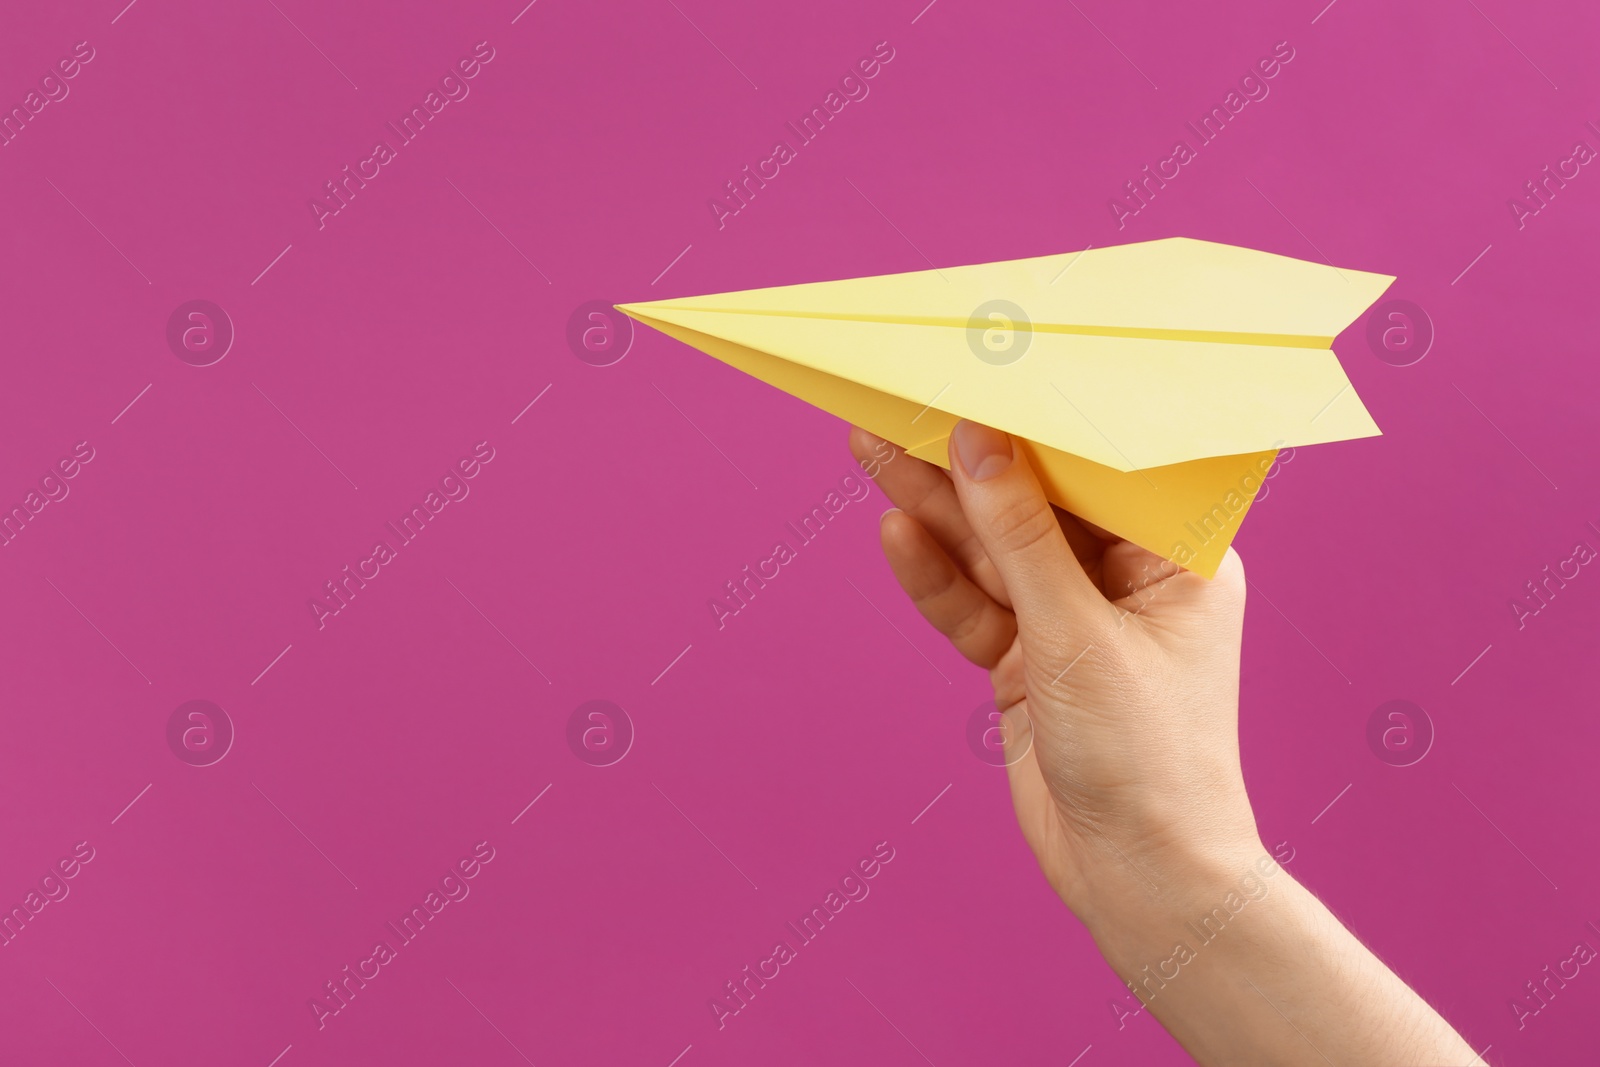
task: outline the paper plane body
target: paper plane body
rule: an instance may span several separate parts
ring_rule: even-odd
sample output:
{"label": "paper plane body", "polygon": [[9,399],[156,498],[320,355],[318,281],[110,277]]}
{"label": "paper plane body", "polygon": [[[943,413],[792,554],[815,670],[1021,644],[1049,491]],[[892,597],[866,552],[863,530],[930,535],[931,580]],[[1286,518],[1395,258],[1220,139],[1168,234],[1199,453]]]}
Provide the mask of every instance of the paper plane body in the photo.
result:
{"label": "paper plane body", "polygon": [[1213,576],[1279,450],[1380,434],[1331,349],[1333,338],[1365,311],[1395,279],[1212,242],[1170,238],[1020,260],[621,305],[621,311],[773,386],[862,427],[925,460],[947,467],[949,431],[963,417],[1002,429],[1019,438],[1054,504],[1207,577]]}

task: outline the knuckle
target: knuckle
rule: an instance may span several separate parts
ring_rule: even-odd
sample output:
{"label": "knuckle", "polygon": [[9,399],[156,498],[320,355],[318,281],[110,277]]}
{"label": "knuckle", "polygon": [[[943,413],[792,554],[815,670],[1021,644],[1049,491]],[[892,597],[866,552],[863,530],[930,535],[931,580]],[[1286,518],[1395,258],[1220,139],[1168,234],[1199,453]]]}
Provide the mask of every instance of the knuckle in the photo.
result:
{"label": "knuckle", "polygon": [[951,565],[942,565],[935,572],[919,575],[907,589],[917,606],[930,616],[938,614],[943,607],[959,590],[959,576]]}
{"label": "knuckle", "polygon": [[929,512],[930,508],[943,487],[940,483],[943,476],[934,471],[934,477],[925,481],[919,486],[908,493],[904,510],[915,516],[921,517]]}
{"label": "knuckle", "polygon": [[1213,577],[1209,580],[1187,574],[1182,577],[1189,579],[1194,586],[1193,594],[1198,602],[1221,617],[1239,614],[1243,611],[1248,592],[1248,585],[1242,563],[1231,547]]}
{"label": "knuckle", "polygon": [[994,543],[1005,553],[1019,555],[1028,554],[1055,536],[1059,536],[1059,529],[1052,511],[1043,503],[1042,498],[1023,497],[1003,502],[990,517],[987,524]]}
{"label": "knuckle", "polygon": [[1230,547],[1215,580],[1241,601],[1244,599],[1248,585],[1245,567],[1241,557],[1234,549]]}
{"label": "knuckle", "polygon": [[947,636],[953,643],[962,644],[979,632],[985,622],[985,612],[981,605],[973,605],[953,620],[947,629]]}
{"label": "knuckle", "polygon": [[969,528],[960,539],[951,546],[950,553],[952,557],[965,565],[970,566],[987,559],[987,554],[977,534]]}

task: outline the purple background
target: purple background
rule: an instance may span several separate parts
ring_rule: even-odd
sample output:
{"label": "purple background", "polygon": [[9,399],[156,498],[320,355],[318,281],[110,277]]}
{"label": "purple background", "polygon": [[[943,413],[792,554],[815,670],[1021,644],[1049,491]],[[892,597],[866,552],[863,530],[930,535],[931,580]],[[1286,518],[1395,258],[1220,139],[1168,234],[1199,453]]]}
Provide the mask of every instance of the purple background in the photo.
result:
{"label": "purple background", "polygon": [[[1507,201],[1582,141],[1599,148],[1593,6],[1478,3],[977,4],[964,0],[754,6],[719,0],[419,4],[101,0],[9,6],[0,35],[0,101],[8,111],[81,39],[96,55],[0,154],[4,387],[0,392],[0,504],[12,508],[81,440],[95,456],[0,554],[6,725],[0,767],[0,908],[13,909],[80,840],[96,855],[0,954],[0,1041],[7,1062],[92,1064],[597,1063],[1153,1064],[1187,1061],[1148,1015],[1116,1028],[1119,982],[1045,885],[1014,827],[1002,774],[968,750],[965,727],[988,685],[916,619],[877,553],[879,497],[851,505],[720,632],[707,603],[853,469],[838,421],[646,330],[619,363],[592,367],[567,346],[576,307],[994,260],[1184,234],[1399,276],[1389,295],[1424,307],[1438,336],[1421,363],[1389,366],[1356,323],[1335,346],[1385,437],[1300,450],[1270,483],[1238,542],[1251,574],[1241,717],[1245,766],[1265,840],[1293,848],[1292,869],[1499,1065],[1589,1063],[1600,979],[1586,968],[1520,1029],[1508,1002],[1582,940],[1600,949],[1593,708],[1600,579],[1584,568],[1521,628],[1509,602],[1596,533],[1594,275],[1600,181],[1586,166],[1521,228]],[[708,1003],[881,840],[896,856],[829,928],[720,1031]],[[707,202],[883,40],[895,51],[869,88],[720,230]],[[482,440],[496,458],[322,630],[307,602]],[[470,887],[320,1030],[308,1002],[484,839],[496,850]],[[307,202],[483,40],[495,58],[321,230]],[[1108,202],[1283,40],[1295,55],[1223,132],[1119,230]],[[192,298],[225,308],[238,334],[226,359],[194,368],[167,348],[168,316]],[[168,717],[193,698],[223,706],[237,735],[221,763],[192,767],[167,747]],[[590,767],[566,743],[572,710],[596,698],[624,707],[637,736],[621,763]],[[1437,735],[1421,763],[1395,768],[1367,746],[1368,717],[1392,698],[1417,702]]]}

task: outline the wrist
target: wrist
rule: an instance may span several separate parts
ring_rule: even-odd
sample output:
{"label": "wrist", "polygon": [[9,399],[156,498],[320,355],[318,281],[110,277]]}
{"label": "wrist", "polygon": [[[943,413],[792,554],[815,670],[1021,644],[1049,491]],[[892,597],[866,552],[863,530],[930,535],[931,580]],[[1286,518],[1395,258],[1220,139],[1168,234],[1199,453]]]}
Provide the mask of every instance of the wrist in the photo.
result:
{"label": "wrist", "polygon": [[1192,833],[1130,847],[1107,837],[1085,846],[1101,854],[1085,865],[1084,876],[1062,893],[1063,902],[1080,918],[1115,967],[1125,951],[1148,952],[1171,949],[1173,936],[1196,924],[1202,931],[1221,924],[1272,893],[1276,887],[1293,881],[1264,846],[1251,825],[1248,830],[1212,834]]}

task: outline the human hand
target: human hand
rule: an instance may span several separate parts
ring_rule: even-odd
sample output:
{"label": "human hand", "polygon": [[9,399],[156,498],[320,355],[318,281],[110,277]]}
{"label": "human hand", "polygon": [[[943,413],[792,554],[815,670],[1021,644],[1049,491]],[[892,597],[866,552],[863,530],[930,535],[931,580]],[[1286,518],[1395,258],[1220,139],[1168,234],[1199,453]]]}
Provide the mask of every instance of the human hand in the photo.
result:
{"label": "human hand", "polygon": [[950,474],[856,428],[851,448],[896,505],[880,521],[884,551],[897,579],[924,616],[969,660],[988,670],[1003,721],[1011,791],[1018,821],[1050,884],[1082,920],[1135,999],[1111,1003],[1120,1028],[1147,1008],[1203,1064],[1305,1063],[1466,1064],[1473,1052],[1445,1022],[1262,850],[1241,774],[1237,736],[1240,652],[1246,585],[1241,560],[1231,549],[1210,582],[1049,505],[1028,461],[1028,443],[964,420],[951,433]]}
{"label": "human hand", "polygon": [[1002,712],[1013,801],[1021,827],[1049,882],[1073,910],[1087,919],[1101,896],[1148,891],[1170,871],[1200,865],[1245,869],[1262,853],[1240,772],[1237,738],[1238,677],[1245,582],[1241,561],[1232,550],[1210,582],[1055,508],[1046,500],[1025,454],[1026,443],[965,420],[951,434],[951,473],[897,451],[892,462],[881,462],[887,444],[856,428],[850,446],[859,460],[879,459],[879,485],[898,507],[882,516],[882,548],[899,582],[924,616],[968,659],[989,671],[996,705]]}

